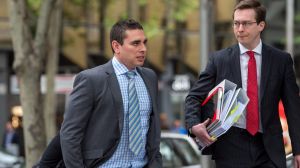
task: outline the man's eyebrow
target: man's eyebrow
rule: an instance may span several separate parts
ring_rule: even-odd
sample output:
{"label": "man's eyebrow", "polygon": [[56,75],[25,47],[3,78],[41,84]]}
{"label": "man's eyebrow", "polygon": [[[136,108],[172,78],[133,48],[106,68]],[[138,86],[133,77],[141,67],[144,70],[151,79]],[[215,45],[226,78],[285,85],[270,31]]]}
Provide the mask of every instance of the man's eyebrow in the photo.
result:
{"label": "man's eyebrow", "polygon": [[254,21],[248,20],[233,20],[233,22],[252,22]]}
{"label": "man's eyebrow", "polygon": [[131,44],[135,43],[139,43],[144,42],[142,43],[147,43],[148,39],[144,39],[146,40],[141,41],[143,40],[134,40],[129,43],[133,43]]}
{"label": "man's eyebrow", "polygon": [[142,41],[140,40],[134,40],[129,43],[140,43]]}
{"label": "man's eyebrow", "polygon": [[144,41],[144,43],[147,43],[148,41],[147,37]]}

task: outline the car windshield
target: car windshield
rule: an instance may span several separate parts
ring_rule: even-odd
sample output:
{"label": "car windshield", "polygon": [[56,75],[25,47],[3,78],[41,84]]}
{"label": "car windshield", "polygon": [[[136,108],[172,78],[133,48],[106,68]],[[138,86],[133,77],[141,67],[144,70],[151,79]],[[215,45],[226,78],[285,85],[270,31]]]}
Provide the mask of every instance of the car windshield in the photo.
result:
{"label": "car windshield", "polygon": [[163,163],[164,163],[163,167],[168,168],[180,167],[200,164],[199,161],[199,156],[193,149],[186,139],[182,139],[176,138],[165,138],[161,140],[160,149],[161,152],[163,156]]}

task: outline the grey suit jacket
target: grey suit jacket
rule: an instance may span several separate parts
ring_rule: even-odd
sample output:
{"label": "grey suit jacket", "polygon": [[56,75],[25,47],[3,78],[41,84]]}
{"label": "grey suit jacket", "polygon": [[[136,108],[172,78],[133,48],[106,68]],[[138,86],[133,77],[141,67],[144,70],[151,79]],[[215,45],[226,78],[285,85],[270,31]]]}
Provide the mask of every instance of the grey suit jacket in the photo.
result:
{"label": "grey suit jacket", "polygon": [[[115,151],[119,143],[123,126],[123,120],[124,114],[121,92],[111,61],[107,63],[94,68],[83,71],[76,76],[74,83],[73,89],[69,97],[64,119],[60,133],[63,157],[66,167],[75,168],[92,167],[96,167],[109,159]],[[161,155],[159,151],[160,137],[160,129],[159,116],[157,104],[157,76],[153,71],[147,68],[138,67],[137,69],[144,81],[150,95],[153,107],[150,117],[150,124],[147,136],[146,150],[149,161],[147,167],[161,167]]]}
{"label": "grey suit jacket", "polygon": [[[297,85],[293,69],[293,62],[289,54],[272,47],[263,44],[262,47],[261,83],[260,88],[260,109],[263,133],[263,140],[266,150],[272,161],[280,167],[285,167],[285,155],[282,134],[282,130],[278,110],[278,104],[281,99],[285,108],[285,111],[289,127],[289,132],[292,142],[293,154],[300,154],[300,112],[299,114],[300,104],[299,89]],[[201,106],[201,104],[211,89],[223,80],[227,79],[235,83],[242,88],[240,64],[240,50],[238,45],[233,46],[216,52],[210,55],[210,59],[204,72],[200,74],[199,80],[195,83],[186,99],[185,114],[187,128],[190,128],[206,119],[206,117],[211,115],[206,112]],[[203,153],[205,154],[209,154],[214,151],[214,144]],[[223,139],[219,138],[216,142],[217,143]]]}

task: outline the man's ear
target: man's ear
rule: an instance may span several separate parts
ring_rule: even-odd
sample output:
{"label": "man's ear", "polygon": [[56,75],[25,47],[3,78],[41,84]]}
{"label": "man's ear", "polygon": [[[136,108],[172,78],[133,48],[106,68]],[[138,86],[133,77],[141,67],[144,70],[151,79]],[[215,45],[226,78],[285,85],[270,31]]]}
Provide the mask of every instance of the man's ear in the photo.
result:
{"label": "man's ear", "polygon": [[265,28],[266,26],[266,22],[262,21],[259,23],[261,33]]}
{"label": "man's ear", "polygon": [[112,44],[112,47],[115,53],[118,54],[120,53],[120,49],[121,45],[115,40],[113,40],[111,46]]}

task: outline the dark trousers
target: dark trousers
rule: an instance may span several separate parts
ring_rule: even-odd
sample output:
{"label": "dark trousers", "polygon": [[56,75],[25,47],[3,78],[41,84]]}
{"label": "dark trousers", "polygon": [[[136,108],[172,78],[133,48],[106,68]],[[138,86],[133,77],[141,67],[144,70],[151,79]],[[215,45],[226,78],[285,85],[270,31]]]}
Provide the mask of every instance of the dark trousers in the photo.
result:
{"label": "dark trousers", "polygon": [[238,128],[233,126],[228,132],[220,137],[215,143],[213,151],[213,159],[215,159],[216,165],[217,168],[276,168],[276,166],[269,157],[265,150],[262,138],[262,133],[257,133],[254,137],[246,131],[248,130]]}

